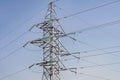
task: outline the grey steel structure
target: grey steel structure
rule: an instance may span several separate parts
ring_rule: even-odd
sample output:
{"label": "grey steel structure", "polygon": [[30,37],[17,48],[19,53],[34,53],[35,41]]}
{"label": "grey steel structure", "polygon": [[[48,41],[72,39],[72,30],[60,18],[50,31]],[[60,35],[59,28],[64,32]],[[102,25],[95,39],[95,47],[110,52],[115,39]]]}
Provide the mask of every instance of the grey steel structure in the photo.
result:
{"label": "grey steel structure", "polygon": [[[76,68],[71,68],[67,69],[63,63],[62,62],[60,58],[64,56],[73,55],[69,53],[65,47],[61,44],[60,39],[62,37],[64,37],[68,35],[66,34],[65,34],[60,24],[59,25],[59,21],[56,17],[56,13],[54,8],[55,6],[54,2],[50,2],[48,6],[47,15],[45,17],[45,21],[44,21],[41,23],[39,23],[33,26],[30,30],[34,27],[36,27],[42,30],[43,32],[43,37],[35,40],[30,41],[24,45],[24,47],[29,43],[39,47],[43,49],[43,61],[39,63],[36,63],[30,66],[29,68],[30,68],[35,65],[38,65],[43,67],[43,71],[42,80],[60,80],[60,71],[68,70],[75,73],[77,73],[73,70]],[[78,58],[79,57],[73,56],[74,57]]]}
{"label": "grey steel structure", "polygon": [[45,18],[45,21],[36,25],[33,26],[35,26],[42,30],[43,32],[43,38],[35,40],[28,42],[42,48],[43,50],[43,62],[34,64],[37,65],[39,65],[43,67],[43,73],[42,80],[60,80],[60,70],[62,70],[63,69],[61,65],[62,65],[62,62],[60,60],[60,53],[61,55],[64,51],[65,50],[60,47],[62,46],[59,40],[60,36],[60,35],[64,34],[58,21],[56,17],[56,14],[54,8],[55,4],[54,6],[54,2],[50,2],[49,5],[47,12],[47,14]]}

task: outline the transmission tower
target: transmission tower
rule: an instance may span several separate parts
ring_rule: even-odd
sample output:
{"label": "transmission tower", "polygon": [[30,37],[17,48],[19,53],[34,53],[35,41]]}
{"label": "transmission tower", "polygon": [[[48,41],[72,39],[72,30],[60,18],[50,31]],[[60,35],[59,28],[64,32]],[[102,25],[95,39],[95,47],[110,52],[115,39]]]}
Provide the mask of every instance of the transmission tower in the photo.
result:
{"label": "transmission tower", "polygon": [[45,17],[45,21],[44,21],[41,23],[39,23],[33,26],[30,30],[34,27],[36,27],[42,30],[43,32],[43,37],[35,40],[29,41],[26,45],[25,43],[24,47],[29,43],[37,46],[43,49],[43,61],[39,63],[36,63],[30,66],[29,68],[30,68],[35,65],[38,65],[43,67],[43,71],[42,80],[60,80],[60,72],[64,70],[68,70],[72,72],[76,72],[73,70],[71,70],[75,68],[71,68],[67,69],[63,63],[62,64],[61,57],[71,55],[65,47],[61,44],[60,39],[60,38],[65,36],[66,35],[59,23],[59,21],[56,16],[56,13],[54,8],[55,6],[54,2],[50,2],[48,6],[47,13]]}

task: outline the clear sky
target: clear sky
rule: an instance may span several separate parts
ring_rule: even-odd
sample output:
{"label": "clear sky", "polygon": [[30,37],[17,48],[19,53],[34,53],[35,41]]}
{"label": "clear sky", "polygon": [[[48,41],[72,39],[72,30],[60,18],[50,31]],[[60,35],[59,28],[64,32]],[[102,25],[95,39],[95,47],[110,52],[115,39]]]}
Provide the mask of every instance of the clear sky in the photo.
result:
{"label": "clear sky", "polygon": [[[4,77],[5,76],[25,68],[34,63],[39,62],[42,60],[42,49],[40,49],[36,47],[31,45],[27,46],[27,49],[21,48],[20,50],[9,56],[8,54],[21,47],[28,41],[33,40],[37,38],[42,37],[42,31],[37,29],[33,29],[33,32],[28,32],[21,37],[19,38],[18,37],[25,32],[33,25],[43,21],[47,10],[48,4],[51,0],[0,0],[0,54],[0,79]],[[70,35],[78,40],[74,41],[68,38],[65,38],[61,39],[62,42],[65,46],[70,52],[81,52],[81,60],[77,60],[72,57],[68,57],[66,58],[70,61],[64,62],[68,68],[72,67],[78,67],[77,72],[79,73],[75,74],[68,71],[64,72],[61,72],[61,80],[108,80],[106,79],[113,80],[119,80],[120,78],[120,64],[114,64],[115,63],[120,63],[120,51],[119,53],[120,45],[120,24],[111,25],[111,24],[103,28],[99,28],[91,30],[85,31],[83,33],[72,35]],[[86,28],[91,27],[105,23],[118,20],[120,19],[120,2],[92,10],[75,16],[60,20],[60,22],[62,26],[66,33],[77,31]],[[71,14],[85,10],[91,8],[107,3],[117,0],[61,0],[57,2],[56,3],[56,11],[59,17],[67,16]],[[13,76],[6,76],[8,77],[3,80],[40,80],[42,75],[41,73],[36,73],[42,71],[42,68],[37,67],[33,67],[33,71],[29,70],[25,70],[25,71],[20,73]],[[98,55],[100,56],[83,57],[85,56],[94,55],[108,52],[112,52],[115,51],[119,51],[117,52],[112,54]],[[81,68],[79,67],[84,67],[101,64],[109,64],[113,63],[114,65],[108,65],[100,67],[100,66],[95,67]],[[118,46],[118,47],[107,49],[101,50],[97,50],[103,48],[111,47],[113,46]],[[8,55],[9,57],[6,58],[4,57]],[[38,33],[32,33],[34,32],[40,32]],[[85,54],[85,51],[89,51],[87,52]],[[28,49],[33,49],[31,50],[33,51],[29,50]],[[18,38],[17,40],[14,39]],[[90,51],[93,50],[95,51]]]}

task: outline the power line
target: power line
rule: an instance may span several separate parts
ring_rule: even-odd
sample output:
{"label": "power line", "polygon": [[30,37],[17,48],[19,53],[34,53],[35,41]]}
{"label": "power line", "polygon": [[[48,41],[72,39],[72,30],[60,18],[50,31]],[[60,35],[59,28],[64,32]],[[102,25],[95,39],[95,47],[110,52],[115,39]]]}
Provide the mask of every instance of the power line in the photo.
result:
{"label": "power line", "polygon": [[[120,46],[109,46],[111,47],[99,48],[99,50],[104,50],[116,48],[119,48]],[[93,49],[91,50],[82,51],[79,53],[87,53],[91,52],[98,51],[98,49]]]}
{"label": "power line", "polygon": [[101,79],[106,80],[111,80],[100,76],[93,75],[86,73],[78,73],[81,75],[89,76],[89,77]]}
{"label": "power line", "polygon": [[68,54],[75,58],[79,60],[81,58],[72,54],[65,48],[61,42],[60,43],[65,50],[66,50]]}
{"label": "power line", "polygon": [[[16,28],[8,32],[4,35],[2,36],[4,37],[0,38],[0,41],[4,40],[5,38],[9,36],[9,35],[15,31],[16,31]],[[20,30],[18,28],[22,28],[21,27],[17,27],[17,29]],[[26,20],[23,24],[27,21],[28,20]]]}
{"label": "power line", "polygon": [[[81,58],[93,57],[103,55],[116,53],[119,53],[120,51],[114,51],[112,52],[108,52],[97,54],[92,55],[82,56]],[[119,57],[119,56],[118,55],[118,57]]]}
{"label": "power line", "polygon": [[12,73],[0,78],[0,80],[3,80],[10,77],[18,74],[28,69],[29,68],[25,68],[23,69],[22,69],[13,73]]}
{"label": "power line", "polygon": [[[114,51],[112,52],[108,52],[97,54],[92,55],[82,56],[79,58],[86,58],[98,56],[111,54],[120,52],[120,51]],[[68,61],[73,59],[75,58],[72,58],[68,59],[63,59],[63,61]],[[82,53],[80,52],[79,52],[80,54]],[[119,55],[118,57],[120,57]]]}
{"label": "power line", "polygon": [[22,49],[24,47],[19,47],[21,48],[18,48],[11,52],[5,56],[1,58],[0,57],[0,61],[3,61],[4,60],[15,53],[16,52]]}
{"label": "power line", "polygon": [[[79,41],[76,39],[69,36],[69,35],[78,33],[82,33],[82,32],[91,30],[99,28],[104,28],[112,25],[119,24],[120,23],[120,19],[117,20],[105,23],[95,26],[86,28],[76,31],[65,34],[60,37],[66,37],[66,36],[74,40],[74,41],[78,41],[79,43],[82,41]],[[87,45],[90,45],[83,42],[81,43],[83,43]],[[97,48],[97,50],[101,50],[99,49]]]}
{"label": "power line", "polygon": [[[97,26],[94,26],[94,27],[89,27],[89,28],[86,28],[79,31],[76,31],[76,33],[80,33],[84,31],[87,31],[88,30],[96,29],[96,28],[105,27],[109,25],[114,25],[114,24],[118,24],[120,22],[120,20],[117,20],[112,22],[108,22],[109,23],[102,24]],[[20,37],[29,31],[25,32],[13,40],[9,42],[9,43],[2,47],[0,49],[2,49],[8,46],[9,44],[12,44],[13,42],[20,38]],[[120,0],[119,0],[109,3],[110,5],[111,3],[116,3],[116,2],[119,2]],[[108,3],[107,3],[108,4]]]}
{"label": "power line", "polygon": [[[23,72],[29,68],[25,68],[20,70],[19,70],[13,73],[12,73],[0,78],[0,80],[3,80],[7,78],[11,77],[20,73]],[[95,78],[103,79],[108,80],[110,80],[103,77],[98,76],[89,74],[87,73],[80,73],[78,74],[89,76]],[[35,73],[39,73],[38,72],[35,72]],[[43,72],[39,72],[40,73],[41,73]]]}
{"label": "power line", "polygon": [[[120,20],[116,20],[116,21],[111,21],[112,22],[104,23],[105,24],[98,25],[93,27],[89,27],[89,28],[84,28],[85,29],[80,30],[73,33],[80,33],[84,31],[92,30],[92,29],[101,28],[101,27],[108,27],[108,25],[115,25],[115,24],[119,24],[120,23]],[[68,17],[74,16],[78,14],[83,13],[87,11],[94,10],[94,9],[100,8],[100,7],[104,7],[104,6],[110,5],[114,3],[116,3],[119,2],[120,0],[115,1],[105,4],[98,6],[94,8],[92,8],[85,10],[83,12],[79,12],[74,14],[66,17],[67,18]],[[95,46],[94,48],[96,48],[97,50],[100,50],[106,52],[107,51],[101,50],[102,49],[96,48]],[[86,44],[86,43],[82,42],[84,44],[89,46],[89,44]],[[73,40],[77,41],[76,39],[72,38]],[[114,54],[111,54],[115,56],[119,56]],[[81,41],[78,41],[78,42],[81,42]],[[70,37],[71,38],[71,37]],[[92,47],[93,47],[93,46]]]}
{"label": "power line", "polygon": [[[96,51],[109,49],[118,48],[120,47],[120,46],[110,46],[112,47],[100,48],[98,49],[100,50],[96,49],[95,49],[83,51],[77,52],[81,54],[82,53],[87,53]],[[118,50],[117,52],[119,52]]]}
{"label": "power line", "polygon": [[101,64],[89,66],[77,67],[83,69],[87,68],[91,68],[104,66],[108,66],[113,65],[120,64],[120,62],[117,62],[113,63]]}
{"label": "power line", "polygon": [[114,1],[100,5],[95,7],[91,8],[78,12],[75,13],[70,15],[59,18],[60,19],[64,19],[70,17],[75,16],[79,14],[80,14],[94,10],[99,8],[107,6],[120,2],[120,0],[115,0],[117,1]]}
{"label": "power line", "polygon": [[23,36],[30,31],[25,31],[25,32],[18,36],[14,39],[12,40],[8,43],[2,47],[0,49],[1,50],[7,47],[11,44],[13,43]]}
{"label": "power line", "polygon": [[[0,80],[3,80],[7,78],[11,77],[20,73],[23,72],[28,69],[31,70],[32,72],[39,73],[37,72],[36,72],[29,68],[31,68],[31,66],[28,67],[23,69],[22,69],[12,73],[7,75],[0,78]],[[38,72],[41,73],[43,72]]]}
{"label": "power line", "polygon": [[26,49],[28,51],[42,51],[40,49],[36,49],[36,50],[24,47],[24,49]]}
{"label": "power line", "polygon": [[[106,67],[107,66],[113,65],[120,64],[120,62],[109,63],[103,64],[99,64],[89,61],[88,61],[84,59],[80,59],[82,60],[89,63],[96,64],[91,66],[78,67],[78,68],[83,69],[88,68],[101,67],[108,69],[115,72],[120,72],[119,70],[116,70]],[[71,60],[70,58],[69,60]]]}
{"label": "power line", "polygon": [[[20,25],[22,25],[32,19],[34,16],[31,17],[27,19],[21,23],[16,26],[22,26],[20,27],[15,28],[8,32],[4,35],[2,36],[4,37],[0,38],[0,42],[1,41],[7,37],[9,36],[7,35],[9,35],[15,31],[20,29],[18,28],[25,27]],[[43,12],[42,11],[45,9],[43,8],[40,12],[39,14]]]}
{"label": "power line", "polygon": [[101,51],[105,52],[106,53],[92,55],[84,56],[85,57],[96,56],[100,55],[109,54],[113,55],[117,57],[120,57],[120,56],[119,56],[115,54],[111,54],[114,53],[120,52],[120,51],[106,52],[108,51],[102,50],[94,46],[89,44],[82,41],[80,41],[70,36],[67,36],[73,40],[86,45],[94,48]]}
{"label": "power line", "polygon": [[107,27],[112,25],[119,24],[120,22],[120,20],[115,20],[117,21],[113,21],[99,25],[92,27],[86,28],[79,31],[78,30],[79,33],[85,31],[91,30],[99,28]]}
{"label": "power line", "polygon": [[44,72],[39,72],[35,71],[30,68],[28,69],[30,70],[34,73],[42,73]]}
{"label": "power line", "polygon": [[[105,66],[99,66],[102,67],[111,71],[118,72],[120,72],[120,71],[109,68]],[[97,65],[100,65],[94,62],[89,61],[84,59],[81,59],[81,60],[86,62],[89,63]]]}
{"label": "power line", "polygon": [[101,24],[91,27],[86,28],[73,32],[70,33],[81,33],[85,31],[93,30],[94,29],[107,27],[117,24],[120,24],[120,19],[113,21]]}
{"label": "power line", "polygon": [[[88,25],[94,25],[92,24],[91,24],[88,22],[80,18],[76,17],[77,19],[82,21],[84,23]],[[68,13],[70,16],[70,12],[69,12],[64,9],[60,7],[56,6],[57,8],[63,11],[65,12],[63,13]]]}

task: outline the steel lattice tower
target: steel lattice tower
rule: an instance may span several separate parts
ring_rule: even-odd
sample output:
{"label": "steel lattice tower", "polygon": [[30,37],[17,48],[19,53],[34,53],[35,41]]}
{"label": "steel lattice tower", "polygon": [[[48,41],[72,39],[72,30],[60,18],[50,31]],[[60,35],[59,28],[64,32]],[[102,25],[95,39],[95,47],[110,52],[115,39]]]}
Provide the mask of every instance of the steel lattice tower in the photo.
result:
{"label": "steel lattice tower", "polygon": [[[36,25],[33,26],[37,27],[43,31],[43,38],[38,39],[28,42],[42,48],[43,50],[43,62],[34,64],[30,66],[30,68],[34,65],[39,65],[43,67],[43,73],[42,80],[60,80],[60,71],[64,69],[65,69],[65,67],[60,60],[60,56],[62,56],[59,54],[65,53],[65,49],[62,46],[59,39],[60,39],[60,35],[63,35],[64,34],[59,23],[57,18],[56,17],[56,13],[54,9],[54,2],[50,2],[48,6],[47,14],[45,18],[45,21]],[[61,67],[63,66],[64,68]]]}
{"label": "steel lattice tower", "polygon": [[[43,67],[43,71],[42,80],[60,80],[60,72],[66,70],[68,70],[72,72],[77,73],[72,69],[76,69],[75,68],[71,68],[67,69],[63,63],[62,64],[61,57],[71,55],[65,47],[61,44],[60,39],[61,37],[65,37],[66,35],[61,26],[59,23],[59,19],[57,19],[55,9],[54,10],[55,5],[54,3],[55,1],[49,3],[47,13],[45,17],[45,21],[41,22],[43,23],[39,23],[35,25],[33,25],[33,26],[30,30],[34,27],[36,27],[42,30],[43,32],[43,37],[35,40],[30,41],[23,46],[24,47],[29,43],[37,46],[43,49],[43,61],[39,63],[36,63],[30,66],[29,68],[30,68],[35,65],[38,65]],[[79,57],[73,56],[74,57],[78,58]]]}
{"label": "steel lattice tower", "polygon": [[60,60],[59,62],[60,58],[60,53],[59,38],[60,32],[61,32],[58,25],[57,20],[55,16],[56,16],[55,14],[54,5],[52,1],[51,3],[50,1],[49,6],[47,13],[47,14],[46,18],[45,16],[46,22],[42,23],[45,25],[40,28],[43,30],[43,37],[49,38],[41,43],[43,43],[43,62],[46,62],[42,64],[43,68],[43,75],[42,80],[60,80]]}

